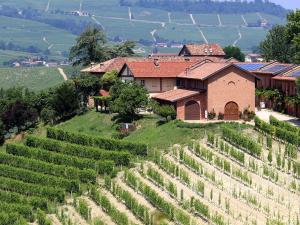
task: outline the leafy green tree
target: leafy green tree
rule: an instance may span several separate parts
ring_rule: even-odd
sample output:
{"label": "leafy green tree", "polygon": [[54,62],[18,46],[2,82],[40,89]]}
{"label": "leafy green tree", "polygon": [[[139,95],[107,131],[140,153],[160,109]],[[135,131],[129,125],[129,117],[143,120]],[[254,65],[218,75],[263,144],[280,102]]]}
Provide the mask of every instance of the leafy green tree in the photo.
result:
{"label": "leafy green tree", "polygon": [[133,47],[135,47],[135,42],[131,41],[126,41],[120,44],[110,46],[107,42],[107,38],[104,32],[100,29],[96,27],[89,26],[76,40],[76,44],[71,48],[69,58],[73,62],[73,66],[81,65],[84,66],[90,65],[92,63],[104,61],[113,58],[120,56],[121,57],[131,56],[134,55]]}
{"label": "leafy green tree", "polygon": [[76,90],[74,82],[70,81],[66,82],[65,82],[54,90],[53,92],[52,103],[51,103],[53,108],[56,112],[59,117],[62,118],[68,118],[72,116],[76,115],[77,111],[80,107],[79,96]]}
{"label": "leafy green tree", "polygon": [[126,82],[124,83],[120,81],[115,84],[115,85],[111,87],[110,91],[111,101],[109,106],[111,111],[119,114],[120,119],[124,120],[122,121],[130,122],[137,118],[138,110],[143,107],[147,106],[148,102],[148,95],[147,90],[143,87],[134,82]]}
{"label": "leafy green tree", "polygon": [[228,59],[232,57],[240,61],[244,62],[245,60],[245,55],[244,55],[239,47],[232,46],[228,46],[223,49],[226,55],[225,56],[226,59]]}
{"label": "leafy green tree", "polygon": [[157,106],[154,110],[154,112],[162,117],[167,121],[168,121],[170,117],[172,119],[176,118],[176,111],[174,106],[172,105],[161,105]]}
{"label": "leafy green tree", "polygon": [[84,103],[87,103],[88,101],[88,97],[90,96],[94,96],[99,90],[101,86],[100,83],[100,78],[96,77],[98,76],[83,74],[85,75],[80,75],[79,77],[75,77],[73,80],[75,85],[76,90],[78,93],[78,94],[82,96]]}
{"label": "leafy green tree", "polygon": [[292,59],[293,63],[295,63],[299,64],[300,62],[300,10],[295,10],[297,11],[292,12],[287,16],[288,22],[286,26],[288,39],[289,43],[292,47],[292,50],[293,54]]}
{"label": "leafy green tree", "polygon": [[103,76],[100,81],[103,89],[104,89],[109,91],[112,86],[119,80],[117,71],[113,71],[109,72],[106,72]]}
{"label": "leafy green tree", "polygon": [[92,63],[93,62],[98,62],[103,61],[108,59],[107,48],[105,45],[107,41],[106,37],[103,31],[98,28],[89,26],[76,40],[76,45],[73,46],[70,51],[70,55],[69,57],[72,62],[73,60],[73,65],[81,65],[86,66]]}
{"label": "leafy green tree", "polygon": [[291,44],[289,40],[288,31],[285,26],[281,25],[276,25],[278,26],[273,27],[268,33],[264,41],[260,43],[260,48],[261,52],[268,61],[271,60],[278,60],[276,61],[287,63],[291,61]]}

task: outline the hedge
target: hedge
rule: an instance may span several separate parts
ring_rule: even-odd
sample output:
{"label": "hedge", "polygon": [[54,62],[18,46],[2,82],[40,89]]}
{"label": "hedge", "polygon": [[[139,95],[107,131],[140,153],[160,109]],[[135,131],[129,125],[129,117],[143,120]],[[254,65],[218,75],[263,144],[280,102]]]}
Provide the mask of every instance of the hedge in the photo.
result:
{"label": "hedge", "polygon": [[[33,218],[32,206],[24,204],[19,204],[11,203],[13,204],[2,202],[0,202],[0,212],[13,213],[11,212],[17,213],[25,218],[29,220]],[[0,224],[4,224],[0,221],[1,222]]]}
{"label": "hedge", "polygon": [[0,190],[0,202],[16,203],[20,203],[30,205],[35,209],[37,209],[39,208],[46,211],[48,210],[48,200],[45,198],[34,196],[28,196],[13,192],[8,191]]}
{"label": "hedge", "polygon": [[8,144],[6,147],[6,151],[11,154],[32,158],[44,161],[61,165],[73,166],[80,169],[92,169],[96,170],[99,174],[109,174],[113,171],[114,167],[114,162],[112,161],[98,161],[90,159],[85,159],[77,157],[65,155],[64,154],[52,152],[36,148],[31,148],[26,146],[15,144]]}
{"label": "hedge", "polygon": [[52,163],[48,163],[43,161],[33,159],[20,156],[17,156],[9,154],[2,152],[0,152],[0,163],[9,165],[20,168],[31,170],[36,172],[63,177],[69,179],[78,179],[83,182],[87,182],[94,183],[96,182],[97,173],[93,170],[91,169],[87,169],[81,170],[77,168],[63,165],[57,165]]}
{"label": "hedge", "polygon": [[121,165],[128,166],[130,163],[131,153],[124,151],[107,151],[102,149],[90,147],[74,144],[69,143],[55,140],[46,138],[41,138],[33,136],[29,136],[26,141],[27,146],[46,149],[47,150],[74,156],[93,159],[98,160],[113,160],[117,165]]}
{"label": "hedge", "polygon": [[0,175],[0,189],[15,192],[26,195],[37,196],[44,197],[52,201],[56,201],[63,202],[65,198],[65,192],[63,189],[59,188],[55,188],[44,186],[43,186],[36,184],[31,184],[9,178],[1,177]]}
{"label": "hedge", "polygon": [[274,116],[270,115],[269,120],[271,125],[275,126],[276,127],[280,127],[278,128],[284,129],[288,131],[293,132],[299,135],[300,133],[300,129],[298,127],[294,126],[287,122],[281,121],[275,118]]}
{"label": "hedge", "polygon": [[250,154],[255,156],[260,157],[262,151],[262,147],[259,145],[253,140],[245,136],[234,130],[223,127],[222,130],[222,135],[224,139],[225,139],[232,144],[242,148],[249,152]]}
{"label": "hedge", "polygon": [[14,179],[22,181],[29,183],[37,184],[54,187],[58,187],[63,188],[70,192],[79,192],[79,181],[73,180],[69,180],[62,178],[56,177],[58,176],[47,175],[20,168],[13,167],[8,165],[0,164],[0,176]]}
{"label": "hedge", "polygon": [[6,213],[4,212],[0,212],[0,220],[2,224],[9,225],[28,225],[28,224],[22,216],[17,213],[13,212]]}
{"label": "hedge", "polygon": [[108,150],[115,150],[119,151],[126,150],[135,155],[146,156],[147,154],[147,145],[145,144],[128,142],[126,141],[111,139],[99,137],[86,135],[84,134],[74,133],[54,128],[48,128],[47,131],[47,137],[50,138],[58,140],[70,142],[76,144],[77,144],[102,148]]}
{"label": "hedge", "polygon": [[294,132],[290,131],[287,130],[280,127],[277,127],[265,122],[257,117],[255,117],[255,127],[263,132],[267,133],[291,144],[298,146],[300,146],[300,138],[298,134]]}

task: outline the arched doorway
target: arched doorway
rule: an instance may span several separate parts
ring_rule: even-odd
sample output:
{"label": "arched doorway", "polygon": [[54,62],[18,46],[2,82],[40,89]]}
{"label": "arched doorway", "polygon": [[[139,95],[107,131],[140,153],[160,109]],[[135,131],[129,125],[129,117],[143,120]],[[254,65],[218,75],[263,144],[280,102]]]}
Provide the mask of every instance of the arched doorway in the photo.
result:
{"label": "arched doorway", "polygon": [[199,104],[195,101],[190,101],[185,104],[185,120],[200,120],[200,108]]}
{"label": "arched doorway", "polygon": [[227,120],[239,120],[239,108],[237,104],[238,103],[232,102],[228,102],[225,106],[224,115],[224,119]]}

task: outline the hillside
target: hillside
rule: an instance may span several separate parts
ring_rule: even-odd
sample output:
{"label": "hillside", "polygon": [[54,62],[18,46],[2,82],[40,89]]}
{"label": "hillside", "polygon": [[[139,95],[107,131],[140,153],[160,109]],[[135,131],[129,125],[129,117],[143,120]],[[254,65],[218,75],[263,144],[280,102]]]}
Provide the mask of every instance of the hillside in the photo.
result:
{"label": "hillside", "polygon": [[[78,34],[88,25],[95,25],[103,28],[111,42],[116,42],[129,39],[137,42],[141,54],[147,54],[153,50],[153,44],[164,43],[158,46],[158,50],[162,52],[177,52],[176,45],[191,42],[217,42],[224,46],[229,45],[237,45],[244,51],[251,51],[265,36],[269,26],[285,23],[284,18],[259,12],[255,13],[209,13],[210,11],[203,13],[168,12],[162,9],[120,6],[119,0],[103,1],[105,0],[68,1],[46,0],[38,1],[26,0],[22,1],[18,0],[6,1],[0,0],[0,30],[2,34],[0,38],[0,50],[4,50],[0,64],[25,55],[29,56],[33,54],[59,60],[66,58],[69,50]],[[261,27],[261,21],[266,21],[265,28]],[[5,51],[13,51],[19,54],[11,54]],[[169,48],[165,48],[165,43]]]}

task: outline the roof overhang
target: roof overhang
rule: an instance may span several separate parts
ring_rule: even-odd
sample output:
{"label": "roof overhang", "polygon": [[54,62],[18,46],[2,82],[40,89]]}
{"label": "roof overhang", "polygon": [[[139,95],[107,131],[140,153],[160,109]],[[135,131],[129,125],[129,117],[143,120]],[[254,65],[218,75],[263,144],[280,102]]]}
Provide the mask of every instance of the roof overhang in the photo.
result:
{"label": "roof overhang", "polygon": [[156,95],[152,97],[153,99],[170,102],[173,103],[177,102],[177,101],[181,100],[195,96],[199,95],[201,92],[202,91],[197,91],[182,89],[175,89],[177,90],[172,90],[162,93]]}

